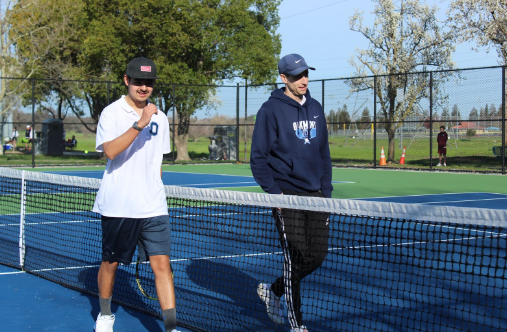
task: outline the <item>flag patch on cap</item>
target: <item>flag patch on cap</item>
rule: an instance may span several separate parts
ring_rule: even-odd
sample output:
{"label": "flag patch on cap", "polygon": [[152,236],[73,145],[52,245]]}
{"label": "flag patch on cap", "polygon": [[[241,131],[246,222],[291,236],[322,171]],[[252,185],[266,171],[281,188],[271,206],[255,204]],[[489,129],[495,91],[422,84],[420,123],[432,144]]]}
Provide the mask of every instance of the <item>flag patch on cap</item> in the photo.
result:
{"label": "flag patch on cap", "polygon": [[151,72],[151,66],[141,66],[140,69],[142,72]]}

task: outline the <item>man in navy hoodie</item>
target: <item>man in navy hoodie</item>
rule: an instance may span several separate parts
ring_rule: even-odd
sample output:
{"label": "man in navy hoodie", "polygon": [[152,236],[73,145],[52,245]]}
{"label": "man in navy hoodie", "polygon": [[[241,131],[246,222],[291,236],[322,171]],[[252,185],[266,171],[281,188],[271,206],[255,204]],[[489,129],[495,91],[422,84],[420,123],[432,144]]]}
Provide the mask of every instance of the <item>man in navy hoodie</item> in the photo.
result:
{"label": "man in navy hoodie", "polygon": [[[250,164],[254,178],[264,191],[275,194],[321,197],[331,198],[332,186],[331,182],[332,172],[325,115],[321,104],[310,96],[308,89],[308,69],[315,70],[307,64],[304,58],[296,53],[283,56],[278,65],[281,80],[285,83],[285,87],[273,91],[268,101],[263,104],[257,114],[252,140]],[[300,283],[302,279],[317,269],[322,263],[327,255],[329,232],[329,215],[325,213],[290,209],[274,209],[273,213],[285,259],[283,275],[270,284],[260,283],[257,290],[259,296],[265,302],[269,316],[274,322],[282,324],[284,320],[280,301],[283,294],[287,303],[288,318],[292,332],[308,332],[302,321],[300,290]]]}

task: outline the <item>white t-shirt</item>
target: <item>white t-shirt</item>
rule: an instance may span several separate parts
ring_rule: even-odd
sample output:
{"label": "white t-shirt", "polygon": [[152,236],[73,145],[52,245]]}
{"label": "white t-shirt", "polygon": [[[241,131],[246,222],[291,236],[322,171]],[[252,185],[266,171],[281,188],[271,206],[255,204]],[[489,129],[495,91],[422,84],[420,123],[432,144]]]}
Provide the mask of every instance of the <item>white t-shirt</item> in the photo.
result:
{"label": "white t-shirt", "polygon": [[[109,217],[144,218],[168,214],[165,191],[160,174],[163,154],[170,152],[170,144],[169,125],[166,115],[160,110],[152,116],[150,124],[144,128],[130,146],[113,160],[109,160],[94,204],[93,211]],[[103,152],[102,144],[111,141],[125,133],[135,122],[140,120],[140,116],[127,103],[124,95],[121,98],[104,109],[99,120],[96,137],[96,151]]]}

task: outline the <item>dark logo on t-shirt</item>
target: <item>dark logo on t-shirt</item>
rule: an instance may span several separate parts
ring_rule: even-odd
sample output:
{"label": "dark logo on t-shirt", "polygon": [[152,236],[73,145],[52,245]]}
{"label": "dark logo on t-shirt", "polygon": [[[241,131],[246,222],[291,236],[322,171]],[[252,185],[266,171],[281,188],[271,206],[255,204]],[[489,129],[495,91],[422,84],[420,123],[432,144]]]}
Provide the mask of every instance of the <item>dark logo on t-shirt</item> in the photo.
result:
{"label": "dark logo on t-shirt", "polygon": [[151,122],[150,127],[150,131],[151,135],[156,136],[158,133],[158,124],[155,122]]}

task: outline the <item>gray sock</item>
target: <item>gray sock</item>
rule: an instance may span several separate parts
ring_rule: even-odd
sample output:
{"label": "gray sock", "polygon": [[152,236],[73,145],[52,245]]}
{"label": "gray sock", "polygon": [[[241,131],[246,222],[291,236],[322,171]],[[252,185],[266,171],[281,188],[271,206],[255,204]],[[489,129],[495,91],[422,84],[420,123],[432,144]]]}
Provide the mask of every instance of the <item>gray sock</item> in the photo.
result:
{"label": "gray sock", "polygon": [[170,309],[162,310],[163,319],[166,332],[170,332],[175,329],[176,329],[177,325],[176,316],[176,308],[174,308]]}
{"label": "gray sock", "polygon": [[111,308],[111,301],[112,297],[106,298],[102,298],[99,296],[100,309],[101,315],[112,315]]}

